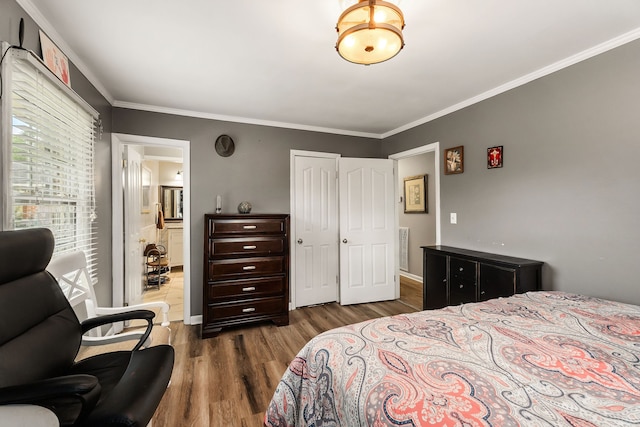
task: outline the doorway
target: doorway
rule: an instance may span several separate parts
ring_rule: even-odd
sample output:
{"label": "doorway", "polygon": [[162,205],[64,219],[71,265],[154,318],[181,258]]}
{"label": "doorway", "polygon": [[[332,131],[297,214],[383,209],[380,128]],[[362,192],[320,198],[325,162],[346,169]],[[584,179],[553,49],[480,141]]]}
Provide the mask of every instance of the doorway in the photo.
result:
{"label": "doorway", "polygon": [[[162,299],[166,299],[170,291],[173,299],[170,303],[174,308],[181,307],[181,313],[175,314],[169,313],[173,320],[181,320],[186,324],[191,324],[190,271],[190,165],[189,142],[185,141],[114,133],[112,137],[112,192],[113,226],[113,303],[114,307],[126,305],[128,296],[132,293],[127,286],[135,286],[143,290],[150,288],[145,280],[144,248],[149,243],[162,245],[167,252],[169,261],[168,271],[162,283],[158,282],[155,288],[167,292],[159,292],[153,297],[143,292],[141,296],[144,301]],[[141,180],[141,209],[128,207],[129,194],[137,191],[128,187],[125,177],[131,173],[124,166],[129,161],[123,156],[127,153],[136,152],[140,159],[140,166],[146,177]],[[160,226],[161,197],[163,187],[182,187],[180,218],[170,217]],[[126,218],[132,215],[138,215],[138,210],[140,214],[142,228],[132,229]],[[129,257],[122,254],[140,252],[140,257]],[[141,275],[138,269],[138,263],[144,267]]]}
{"label": "doorway", "polygon": [[[400,259],[400,300],[406,304],[416,309],[422,310],[423,256],[421,246],[436,245],[440,244],[440,166],[438,161],[439,143],[435,142],[421,147],[388,156],[395,160],[398,172],[398,187],[400,196],[398,207],[398,230]],[[426,212],[414,213],[405,213],[403,195],[405,178],[413,178],[426,174]]]}

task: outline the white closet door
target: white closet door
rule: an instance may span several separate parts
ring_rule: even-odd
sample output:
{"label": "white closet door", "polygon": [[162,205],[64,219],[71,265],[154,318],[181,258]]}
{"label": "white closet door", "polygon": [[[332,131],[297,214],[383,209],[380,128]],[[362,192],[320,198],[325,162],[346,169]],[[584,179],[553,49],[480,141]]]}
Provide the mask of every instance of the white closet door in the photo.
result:
{"label": "white closet door", "polygon": [[296,156],[294,160],[295,168],[295,209],[294,216],[296,241],[291,243],[295,252],[295,306],[304,306],[336,301],[338,296],[338,225],[336,179],[336,157],[327,158]]}
{"label": "white closet door", "polygon": [[341,158],[339,162],[340,261],[340,301],[343,305],[395,299],[396,294],[395,273],[395,253],[396,237],[394,204],[395,180],[392,159],[382,159]]}

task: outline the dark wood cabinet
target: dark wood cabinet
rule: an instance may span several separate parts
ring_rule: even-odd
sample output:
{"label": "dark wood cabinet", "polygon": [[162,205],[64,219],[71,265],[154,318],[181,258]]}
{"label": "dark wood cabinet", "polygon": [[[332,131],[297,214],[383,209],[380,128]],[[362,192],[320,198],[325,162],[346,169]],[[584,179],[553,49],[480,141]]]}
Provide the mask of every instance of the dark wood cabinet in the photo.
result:
{"label": "dark wood cabinet", "polygon": [[[437,307],[443,307],[449,305],[448,295],[447,272],[447,260],[446,256],[435,253],[430,253],[428,264],[426,261],[426,254],[425,259],[423,273],[423,309]],[[429,303],[427,306],[427,300]]]}
{"label": "dark wood cabinet", "polygon": [[424,255],[423,284],[423,309],[432,309],[472,302],[482,301],[494,298],[510,296],[514,294],[541,289],[541,270],[543,262],[445,246],[423,246]]}
{"label": "dark wood cabinet", "polygon": [[284,214],[241,214],[233,215],[205,214],[202,339],[217,335],[223,327],[233,326],[262,321],[272,321],[278,325],[287,325],[289,320],[289,216]]}

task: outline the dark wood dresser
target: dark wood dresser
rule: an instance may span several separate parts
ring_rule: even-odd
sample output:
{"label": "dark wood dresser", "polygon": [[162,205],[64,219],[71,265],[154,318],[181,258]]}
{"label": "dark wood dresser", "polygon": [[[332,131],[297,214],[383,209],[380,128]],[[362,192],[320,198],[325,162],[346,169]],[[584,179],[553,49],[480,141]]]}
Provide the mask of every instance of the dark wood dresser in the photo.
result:
{"label": "dark wood dresser", "polygon": [[444,246],[422,246],[424,252],[423,269],[423,309],[434,309],[471,302],[483,301],[494,298],[511,296],[516,293],[523,293],[528,291],[541,290],[541,270],[543,262],[452,247]]}
{"label": "dark wood dresser", "polygon": [[289,320],[289,214],[205,214],[203,297],[203,309],[202,338],[212,337],[218,334],[222,327],[241,325],[254,322],[271,320],[277,325],[287,325]]}

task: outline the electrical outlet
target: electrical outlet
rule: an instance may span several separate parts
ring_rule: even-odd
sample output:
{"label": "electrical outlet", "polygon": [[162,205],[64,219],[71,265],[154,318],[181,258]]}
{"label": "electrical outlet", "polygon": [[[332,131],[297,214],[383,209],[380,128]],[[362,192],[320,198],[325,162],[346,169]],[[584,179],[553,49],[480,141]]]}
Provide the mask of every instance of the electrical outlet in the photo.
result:
{"label": "electrical outlet", "polygon": [[450,223],[453,224],[457,224],[457,213],[450,213]]}

